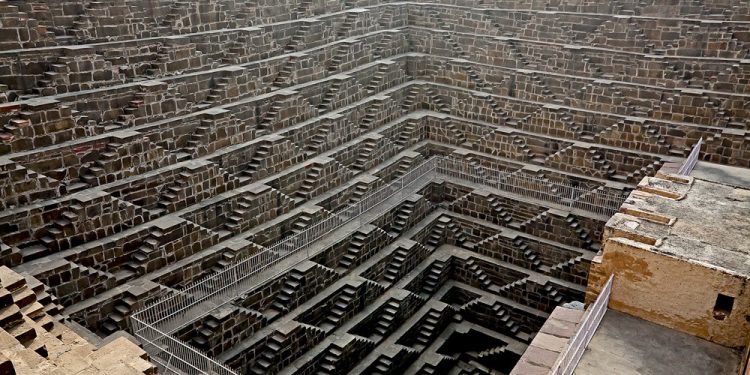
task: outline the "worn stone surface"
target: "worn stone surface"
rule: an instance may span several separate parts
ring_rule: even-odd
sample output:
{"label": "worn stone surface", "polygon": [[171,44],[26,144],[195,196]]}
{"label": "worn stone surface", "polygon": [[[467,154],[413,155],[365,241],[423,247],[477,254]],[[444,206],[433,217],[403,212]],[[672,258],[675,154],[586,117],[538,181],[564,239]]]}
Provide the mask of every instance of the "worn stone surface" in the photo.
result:
{"label": "worn stone surface", "polygon": [[[251,373],[509,373],[557,304],[583,299],[592,259],[601,248],[607,217],[595,208],[605,202],[619,204],[640,181],[681,162],[700,138],[705,139],[701,159],[743,170],[750,167],[748,124],[750,7],[739,0],[674,1],[667,7],[654,0],[493,1],[453,0],[405,2],[364,0],[342,1],[265,0],[141,1],[39,1],[33,3],[0,0],[0,263],[36,277],[64,309],[62,315],[102,337],[130,328],[132,312],[225,270],[243,259],[274,260],[291,250],[265,251],[281,240],[350,216],[342,211],[392,182],[399,183],[433,155],[460,159],[478,179],[449,178],[396,195],[296,254],[285,258],[253,287],[175,328],[173,336],[240,371]],[[495,181],[526,181],[520,194],[497,189]],[[572,327],[561,323],[540,334],[567,334]],[[570,209],[571,194],[584,204]],[[540,199],[533,192],[548,192],[554,199]]]}
{"label": "worn stone surface", "polygon": [[[605,229],[603,253],[593,262],[587,298],[592,299],[609,274],[615,274],[618,279],[614,286],[610,304],[613,308],[722,345],[732,347],[745,347],[748,333],[745,318],[750,307],[747,298],[747,251],[750,245],[746,234],[750,226],[750,192],[747,186],[731,186],[722,181],[709,181],[699,178],[663,174],[658,177],[645,178],[631,195],[618,213],[609,220]],[[720,294],[732,299],[728,305],[721,305],[717,300]],[[714,223],[721,226],[720,230],[705,224]]]}
{"label": "worn stone surface", "polygon": [[0,349],[3,373],[13,374],[74,374],[78,373],[97,374],[156,374],[156,367],[148,362],[148,355],[132,341],[124,336],[115,337],[107,343],[98,347],[83,338],[65,324],[55,320],[51,314],[58,315],[60,310],[53,297],[46,293],[42,284],[34,278],[21,275],[2,265],[0,269],[0,295],[9,297],[2,299],[0,314]]}
{"label": "worn stone surface", "polygon": [[738,369],[741,365],[739,352],[681,332],[677,331],[615,311],[607,311],[600,326],[574,373],[578,375],[592,375],[611,372],[621,374],[660,374],[673,372],[683,374],[727,374],[738,373]]}

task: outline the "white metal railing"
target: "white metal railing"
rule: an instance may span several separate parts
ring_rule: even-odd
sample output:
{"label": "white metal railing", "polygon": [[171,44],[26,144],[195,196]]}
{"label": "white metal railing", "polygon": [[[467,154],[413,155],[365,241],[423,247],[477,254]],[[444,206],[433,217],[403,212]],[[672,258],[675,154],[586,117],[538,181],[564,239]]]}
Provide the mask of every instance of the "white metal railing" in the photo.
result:
{"label": "white metal railing", "polygon": [[437,172],[448,177],[484,185],[514,194],[538,200],[549,202],[572,209],[579,209],[607,216],[611,216],[618,211],[626,196],[623,192],[611,193],[599,188],[593,190],[578,187],[568,184],[559,183],[520,173],[507,173],[477,165],[470,164],[463,160],[451,158],[440,158],[438,165]]}
{"label": "white metal railing", "polygon": [[[405,190],[411,192],[433,180],[437,157],[435,157],[414,168],[401,177],[365,197],[358,202],[350,205],[297,234],[283,239],[255,255],[240,261],[224,270],[171,295],[162,300],[135,313],[131,318],[134,334],[144,345],[144,349],[152,356],[163,371],[175,371],[174,366],[178,369],[188,368],[187,373],[223,374],[236,374],[225,367],[215,371],[218,362],[196,349],[171,336],[172,332],[184,323],[200,318],[261,283],[260,274],[270,269],[283,260],[308,248],[313,242],[376,207],[388,199]],[[292,265],[286,268],[277,270],[277,275],[287,271]],[[305,259],[311,255],[306,253]]]}
{"label": "white metal railing", "polygon": [[196,349],[142,321],[131,315],[131,322],[134,331],[140,332],[137,336],[143,347],[150,354],[150,359],[158,365],[160,374],[205,374],[228,375],[239,375],[238,373]]}
{"label": "white metal railing", "polygon": [[680,175],[686,176],[690,175],[698,161],[698,160],[703,142],[704,142],[702,137],[693,147],[690,153],[679,169],[677,173]]}
{"label": "white metal railing", "polygon": [[383,202],[401,193],[394,205],[429,183],[439,178],[447,177],[485,185],[514,194],[608,215],[617,211],[626,196],[608,193],[600,189],[588,190],[564,184],[550,182],[536,177],[504,173],[451,158],[433,157],[415,167],[404,175],[363,198],[359,202],[351,204],[297,234],[284,238],[254,255],[238,261],[220,272],[198,281],[161,299],[157,302],[133,314],[131,318],[134,334],[159,366],[167,366],[161,371],[169,371],[189,369],[186,373],[235,374],[224,366],[217,367],[217,361],[175,338],[171,334],[186,323],[196,320],[258,286],[264,281],[287,271],[297,263],[288,264],[284,267],[274,267],[292,255],[305,254],[301,261],[310,257],[310,245],[332,232],[377,207],[383,210],[391,208],[382,206]]}
{"label": "white metal railing", "polygon": [[552,375],[571,375],[576,368],[585,350],[599,326],[602,319],[608,309],[608,305],[611,293],[614,276],[611,275],[601,291],[595,302],[587,309],[582,320],[564,352],[560,355],[549,373]]}

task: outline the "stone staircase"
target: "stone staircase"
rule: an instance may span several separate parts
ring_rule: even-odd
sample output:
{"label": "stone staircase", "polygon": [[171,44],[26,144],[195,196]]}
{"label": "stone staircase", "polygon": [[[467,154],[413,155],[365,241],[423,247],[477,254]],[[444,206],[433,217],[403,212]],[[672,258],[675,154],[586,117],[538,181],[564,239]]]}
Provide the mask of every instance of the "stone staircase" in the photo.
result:
{"label": "stone staircase", "polygon": [[449,121],[449,122],[445,124],[445,127],[451,135],[451,138],[455,144],[462,145],[466,144],[467,143],[467,139],[464,133],[458,129],[457,129],[455,125]]}
{"label": "stone staircase", "polygon": [[[551,165],[550,162],[554,162],[563,163],[564,156],[571,152],[575,151],[575,144],[570,144],[545,157],[539,164],[544,165]],[[554,165],[554,163],[551,164]]]}
{"label": "stone staircase", "polygon": [[388,235],[392,238],[396,238],[407,228],[410,217],[415,208],[415,204],[412,200],[407,200],[400,206],[398,210],[395,214],[392,222],[389,229]]}
{"label": "stone staircase", "polygon": [[393,21],[394,15],[393,9],[390,7],[385,7],[378,22],[379,25],[384,27],[388,27],[392,25]]}
{"label": "stone staircase", "polygon": [[469,260],[465,262],[465,265],[472,274],[474,279],[476,279],[484,290],[492,290],[494,285],[495,285],[490,278],[473,259],[469,259]]}
{"label": "stone staircase", "polygon": [[36,86],[32,88],[32,94],[42,96],[46,96],[55,95],[59,93],[65,93],[70,83],[68,76],[70,72],[68,65],[62,61],[58,61],[49,65],[49,69],[43,73],[43,77],[36,82]]}
{"label": "stone staircase", "polygon": [[355,186],[355,190],[352,192],[351,196],[348,201],[348,204],[354,204],[360,201],[370,193],[369,183],[358,182]]}
{"label": "stone staircase", "polygon": [[613,178],[617,172],[613,166],[609,163],[604,155],[601,150],[595,149],[591,149],[588,151],[588,155],[592,163],[594,168],[603,172],[606,177]]}
{"label": "stone staircase", "polygon": [[154,374],[157,368],[148,362],[146,353],[124,337],[116,338],[97,348],[64,324],[60,323],[59,310],[41,282],[30,276],[24,277],[4,266],[0,270],[0,317],[0,333],[4,341],[6,353],[0,362],[0,367],[5,374],[67,374],[78,373],[132,375]]}
{"label": "stone staircase", "polygon": [[518,224],[517,228],[523,231],[525,231],[529,225],[531,225],[540,222],[544,222],[547,220],[548,212],[549,211],[545,210],[537,214]]}
{"label": "stone staircase", "polygon": [[384,375],[394,373],[391,369],[393,365],[393,359],[381,354],[375,361],[371,367],[373,371],[369,372],[374,375]]}
{"label": "stone staircase", "polygon": [[385,33],[379,40],[375,45],[372,51],[372,56],[374,60],[379,60],[383,58],[386,47],[393,44],[393,36],[389,33]]}
{"label": "stone staircase", "polygon": [[524,277],[502,286],[498,289],[498,294],[503,295],[509,295],[513,289],[520,288],[521,286],[525,286],[528,281],[528,277]]}
{"label": "stone staircase", "polygon": [[267,338],[264,349],[255,359],[254,365],[249,369],[249,373],[259,375],[263,375],[272,373],[274,367],[278,362],[282,360],[280,357],[282,355],[281,350],[287,346],[286,337],[278,331],[274,331],[274,333]]}
{"label": "stone staircase", "polygon": [[[58,217],[47,224],[46,231],[46,235],[42,236],[39,240],[46,248],[54,252],[62,249],[59,242],[63,240],[67,237],[74,235],[76,231],[76,225],[82,217],[85,219],[86,215],[84,207],[78,203],[72,203],[65,209],[61,211]],[[26,261],[32,255],[29,253],[24,253],[24,261]]]}
{"label": "stone staircase", "polygon": [[343,349],[335,344],[333,344],[327,348],[325,353],[320,361],[316,375],[330,375],[337,374],[337,365],[342,359]]}
{"label": "stone staircase", "polygon": [[517,47],[514,40],[507,40],[506,44],[510,52],[511,57],[512,57],[517,61],[521,63],[520,68],[536,70],[538,68],[537,64],[530,63]]}
{"label": "stone staircase", "polygon": [[306,173],[305,178],[299,188],[296,192],[297,197],[304,199],[308,199],[312,198],[314,191],[319,184],[323,175],[323,170],[321,166],[313,164]]}
{"label": "stone staircase", "polygon": [[418,87],[411,87],[404,98],[402,102],[402,111],[407,112],[411,112],[416,109],[420,103],[417,99],[422,93],[422,89]]}
{"label": "stone staircase", "polygon": [[547,83],[540,75],[536,73],[532,73],[531,78],[533,82],[536,86],[541,87],[541,94],[548,98],[549,102],[556,104],[564,104],[564,101],[557,97],[552,91],[549,87]]}
{"label": "stone staircase", "polygon": [[247,37],[243,34],[239,34],[236,40],[232,41],[229,45],[225,53],[221,57],[221,61],[222,65],[235,65],[240,63],[243,56],[247,55],[247,51],[249,46],[250,46],[250,42]]}
{"label": "stone staircase", "polygon": [[257,174],[265,164],[265,161],[271,156],[272,152],[272,145],[267,142],[262,142],[257,148],[246,168],[242,170],[240,177],[240,182],[254,181]]}
{"label": "stone staircase", "polygon": [[584,53],[581,56],[584,66],[583,71],[590,73],[593,78],[598,78],[610,79],[614,77],[610,74],[605,74],[601,68],[594,60],[594,59]]}
{"label": "stone staircase", "polygon": [[355,232],[352,237],[347,248],[347,252],[341,257],[338,263],[338,267],[347,270],[357,263],[358,259],[363,255],[365,246],[368,242],[368,236],[360,232]]}
{"label": "stone staircase", "polygon": [[403,127],[399,133],[395,143],[399,148],[403,148],[408,146],[412,142],[414,133],[415,133],[417,126],[416,121],[411,119],[407,119]]}
{"label": "stone staircase", "polygon": [[292,53],[297,51],[301,48],[305,48],[306,37],[310,29],[310,24],[306,23],[302,23],[297,29],[291,39],[289,43],[285,47],[285,51],[288,53]]}
{"label": "stone staircase", "polygon": [[538,271],[543,265],[538,254],[532,250],[526,242],[522,238],[518,237],[513,241],[514,248],[515,247],[518,249],[528,263],[530,269]]}
{"label": "stone staircase", "polygon": [[165,185],[161,191],[155,208],[150,212],[153,217],[161,216],[167,213],[174,212],[177,208],[177,203],[184,197],[186,189],[191,187],[192,174],[188,172],[184,171],[177,174],[177,175],[172,183]]}
{"label": "stone staircase", "polygon": [[383,277],[385,281],[391,284],[395,283],[398,279],[402,271],[405,262],[408,256],[409,252],[405,249],[399,246],[393,253],[389,263],[386,266]]}
{"label": "stone staircase", "polygon": [[378,66],[377,71],[373,74],[366,87],[366,91],[368,95],[374,95],[375,93],[380,91],[380,88],[383,83],[386,82],[386,78],[390,70],[390,65],[382,64]]}
{"label": "stone staircase", "polygon": [[[388,335],[393,328],[392,326],[400,308],[400,304],[394,299],[389,299],[386,303],[380,313],[374,325],[373,331],[374,329],[376,337],[384,337]],[[374,340],[378,341],[378,338],[374,338]]]}
{"label": "stone staircase", "polygon": [[479,72],[474,68],[470,64],[463,67],[467,74],[470,80],[474,82],[476,89],[480,91],[491,92],[493,91],[493,85],[482,79]]}
{"label": "stone staircase", "polygon": [[502,361],[506,354],[506,347],[507,346],[503,345],[498,346],[483,350],[477,353],[476,358],[481,361],[487,361],[491,362],[496,361]]}
{"label": "stone staircase", "polygon": [[433,294],[440,287],[441,283],[441,276],[445,270],[446,272],[447,264],[441,261],[435,261],[429,267],[425,276],[423,280],[423,284],[421,290],[421,294],[429,296]]}
{"label": "stone staircase", "polygon": [[351,307],[351,303],[357,296],[357,290],[353,287],[349,285],[346,285],[332,304],[332,305],[323,321],[321,328],[327,331],[332,328],[337,327],[342,323],[345,318],[347,312]]}
{"label": "stone staircase", "polygon": [[654,176],[661,166],[664,163],[660,160],[655,160],[647,165],[628,173],[625,177],[625,181],[632,183],[637,183],[646,177]]}
{"label": "stone staircase", "polygon": [[297,62],[297,58],[294,56],[290,56],[287,60],[281,67],[271,86],[271,90],[277,90],[292,85],[292,80],[293,74],[295,70]]}
{"label": "stone staircase", "polygon": [[491,208],[492,216],[495,222],[499,224],[508,224],[514,220],[512,216],[505,208],[505,204],[501,203],[498,197],[491,196],[488,200],[489,206]]}
{"label": "stone staircase", "polygon": [[151,229],[148,235],[143,241],[140,247],[131,253],[129,260],[125,262],[115,274],[118,284],[120,284],[137,276],[143,275],[148,272],[148,263],[164,254],[161,252],[163,233],[156,229]]}
{"label": "stone staircase", "polygon": [[285,312],[289,311],[297,295],[297,293],[305,282],[305,274],[293,268],[285,278],[283,283],[272,304],[271,303],[271,308],[279,312]]}
{"label": "stone staircase", "polygon": [[194,129],[186,143],[186,148],[185,146],[181,151],[191,155],[199,155],[199,148],[208,145],[212,131],[211,130],[211,120],[202,119],[199,125]]}
{"label": "stone staircase", "polygon": [[260,137],[274,132],[274,125],[277,121],[279,114],[283,108],[279,104],[274,104],[263,116],[260,122],[257,127],[256,137]]}
{"label": "stone staircase", "polygon": [[247,218],[247,212],[255,207],[255,202],[245,195],[241,195],[236,204],[228,215],[225,223],[224,224],[224,228],[228,231],[234,234],[237,234],[241,232],[243,224]]}
{"label": "stone staircase", "polygon": [[137,302],[137,299],[127,293],[117,300],[113,306],[113,311],[108,314],[107,315],[100,324],[100,331],[107,335],[111,334],[119,330],[125,330],[127,327],[126,319],[134,309]]}
{"label": "stone staircase", "polygon": [[500,125],[505,125],[513,128],[517,128],[519,124],[510,116],[508,112],[503,109],[504,108],[501,104],[497,102],[493,96],[488,95],[483,98],[488,102],[493,113],[497,116],[500,121]]}
{"label": "stone staircase", "polygon": [[231,80],[226,77],[220,77],[214,80],[212,85],[205,99],[200,102],[196,107],[198,109],[204,109],[212,107],[218,105],[226,98],[228,89],[232,84]]}
{"label": "stone staircase", "polygon": [[450,202],[447,206],[451,211],[455,211],[456,208],[460,208],[466,204],[473,195],[474,197],[474,191],[469,191],[456,199]]}
{"label": "stone staircase", "polygon": [[291,232],[293,235],[297,235],[305,230],[312,224],[313,220],[313,215],[309,212],[303,211],[299,216],[294,222],[291,228]]}
{"label": "stone staircase", "polygon": [[559,304],[563,301],[563,297],[560,293],[557,288],[556,288],[552,285],[548,283],[548,284],[544,286],[543,290],[546,296],[552,300],[555,305]]}
{"label": "stone staircase", "polygon": [[92,186],[97,186],[106,182],[106,175],[111,174],[115,174],[119,172],[121,168],[120,163],[120,151],[122,144],[111,142],[106,144],[105,148],[100,152],[97,159],[91,162],[84,163],[81,168],[81,174],[77,182],[72,182],[69,188],[69,192],[71,188],[75,191],[82,190]]}
{"label": "stone staircase", "polygon": [[565,220],[569,227],[578,237],[582,242],[583,246],[590,249],[594,251],[598,251],[598,246],[593,246],[596,245],[594,241],[591,237],[589,232],[583,228],[577,218],[573,215],[569,215]]}
{"label": "stone staircase", "polygon": [[463,230],[460,225],[457,224],[451,220],[446,226],[447,231],[450,239],[451,237],[457,246],[466,246],[471,248],[472,244],[469,243],[466,238]]}
{"label": "stone staircase", "polygon": [[235,259],[236,257],[234,252],[230,251],[221,251],[221,256],[214,265],[210,268],[211,272],[215,273],[219,273],[225,270],[236,263]]}
{"label": "stone staircase", "polygon": [[358,17],[358,13],[352,12],[347,12],[341,25],[336,32],[338,38],[347,38],[351,30],[355,27]]}
{"label": "stone staircase", "polygon": [[363,131],[370,131],[373,125],[378,117],[378,113],[382,112],[384,108],[384,103],[381,101],[377,101],[372,105],[368,107],[362,120],[361,120],[359,128]]}
{"label": "stone staircase", "polygon": [[503,235],[503,233],[497,233],[493,235],[485,238],[476,243],[475,249],[480,249],[487,244],[491,244],[492,242],[497,240],[501,238]]}
{"label": "stone staircase", "polygon": [[570,259],[564,262],[559,263],[551,267],[549,273],[555,275],[562,273],[568,270],[573,269],[579,264],[583,261],[583,256],[577,256]]}
{"label": "stone staircase", "polygon": [[344,80],[334,79],[331,84],[329,88],[324,95],[320,103],[317,107],[319,114],[325,113],[333,109],[336,103],[335,102],[337,95],[340,90]]}
{"label": "stone staircase", "polygon": [[431,309],[426,315],[424,320],[418,329],[415,339],[418,344],[419,345],[424,347],[428,346],[438,332],[437,330],[440,320],[442,316],[437,310]]}
{"label": "stone staircase", "polygon": [[652,124],[644,123],[642,126],[645,131],[645,135],[649,138],[655,140],[656,144],[666,149],[669,154],[672,154],[672,148],[663,135],[662,135],[659,127]]}
{"label": "stone staircase", "polygon": [[523,137],[516,135],[511,135],[513,145],[519,150],[524,160],[529,161],[536,161],[539,163],[543,163],[543,161],[538,161],[539,160],[536,154],[534,154]]}
{"label": "stone staircase", "polygon": [[214,336],[221,325],[221,322],[213,316],[209,315],[202,323],[200,327],[196,329],[196,334],[188,341],[197,348],[205,351],[209,349],[209,344],[212,336]]}
{"label": "stone staircase", "polygon": [[316,155],[321,153],[325,150],[325,146],[327,145],[330,132],[332,125],[324,123],[317,127],[314,134],[311,138],[309,144],[306,145],[306,152],[310,155]]}
{"label": "stone staircase", "polygon": [[338,44],[335,51],[332,56],[329,62],[327,67],[327,71],[332,74],[339,71],[341,65],[344,61],[345,57],[351,49],[353,42],[344,40]]}
{"label": "stone staircase", "polygon": [[374,152],[378,147],[376,139],[368,138],[363,141],[358,149],[357,157],[351,167],[357,171],[362,172],[368,169],[367,166],[371,161],[371,157]]}
{"label": "stone staircase", "polygon": [[[430,104],[434,107],[437,112],[446,113],[451,113],[451,108],[443,101],[441,97],[430,88],[425,91],[425,95],[430,99]],[[465,138],[464,140],[461,144],[465,142]]]}
{"label": "stone staircase", "polygon": [[532,337],[526,333],[521,331],[520,325],[513,320],[509,312],[505,306],[499,303],[492,304],[492,310],[494,313],[495,317],[499,319],[503,324],[502,328],[508,333],[523,342],[529,343],[531,341]]}
{"label": "stone staircase", "polygon": [[398,162],[396,170],[391,174],[391,179],[396,180],[404,176],[411,171],[414,165],[422,162],[423,158],[420,156],[415,157],[405,156]]}
{"label": "stone staircase", "polygon": [[310,0],[300,0],[299,3],[298,7],[293,10],[292,13],[293,19],[299,19],[307,17],[307,12],[314,1]]}
{"label": "stone staircase", "polygon": [[445,243],[445,238],[447,226],[448,221],[441,218],[434,224],[431,230],[427,236],[425,240],[425,246],[431,251]]}
{"label": "stone staircase", "polygon": [[138,125],[137,118],[145,115],[145,100],[147,93],[138,91],[123,109],[123,111],[111,124],[104,127],[104,131],[111,131],[130,127]]}
{"label": "stone staircase", "polygon": [[191,3],[184,1],[176,1],[171,4],[168,14],[161,19],[161,25],[166,28],[176,28],[176,22],[185,17],[189,16],[190,7]]}

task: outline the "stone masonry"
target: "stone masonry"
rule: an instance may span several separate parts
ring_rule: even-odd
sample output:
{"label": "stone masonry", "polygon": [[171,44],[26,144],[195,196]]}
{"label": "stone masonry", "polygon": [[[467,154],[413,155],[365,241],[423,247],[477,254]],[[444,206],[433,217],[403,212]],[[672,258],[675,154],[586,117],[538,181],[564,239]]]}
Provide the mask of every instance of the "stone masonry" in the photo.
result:
{"label": "stone masonry", "polygon": [[[546,321],[560,304],[584,300],[590,264],[599,251],[608,214],[498,189],[498,179],[528,179],[527,191],[550,191],[562,197],[561,185],[583,190],[578,200],[605,195],[621,202],[645,178],[653,177],[665,163],[680,163],[702,137],[702,161],[750,169],[750,6],[744,0],[612,0],[426,0],[422,1],[326,0],[102,0],[0,0],[0,264],[35,281],[34,292],[48,305],[49,325],[63,320],[87,337],[109,340],[133,329],[132,315],[140,309],[178,295],[199,299],[186,291],[244,260],[266,256],[275,243],[335,219],[339,211],[404,178],[434,155],[462,162],[482,178],[434,180],[346,225],[279,264],[267,278],[172,328],[171,337],[239,374],[509,374],[527,350],[539,351]],[[0,351],[1,366],[39,366],[41,359],[7,353],[53,354],[54,344],[35,344],[14,327],[8,332],[20,342]],[[171,359],[146,345],[154,365],[163,369]],[[83,356],[98,370],[108,346]],[[155,367],[134,359],[127,371],[153,372]],[[41,337],[54,336],[27,322]]]}

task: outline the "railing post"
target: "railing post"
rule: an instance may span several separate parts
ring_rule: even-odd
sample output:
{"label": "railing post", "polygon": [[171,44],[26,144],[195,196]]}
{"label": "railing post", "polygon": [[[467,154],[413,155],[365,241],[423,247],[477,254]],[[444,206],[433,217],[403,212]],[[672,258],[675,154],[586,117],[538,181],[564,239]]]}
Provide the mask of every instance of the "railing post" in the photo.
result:
{"label": "railing post", "polygon": [[568,345],[562,353],[558,357],[550,372],[549,373],[553,375],[571,375],[576,368],[586,348],[596,331],[601,321],[607,310],[609,300],[611,293],[614,275],[610,275],[609,279],[605,284],[595,302],[591,304],[584,314],[582,321],[579,324],[576,331],[569,341]]}
{"label": "railing post", "polygon": [[237,297],[240,295],[240,291],[238,287],[239,281],[238,271],[238,267],[237,266],[233,266],[234,280],[235,297]]}
{"label": "railing post", "polygon": [[570,187],[570,199],[569,208],[572,209],[574,201],[574,194],[575,188]]}
{"label": "railing post", "polygon": [[[239,285],[241,280],[255,281],[260,273],[268,270],[285,258],[303,250],[308,260],[311,255],[311,243],[354,220],[364,221],[363,214],[377,207],[392,197],[402,199],[406,189],[411,186],[416,188],[444,176],[488,185],[520,195],[564,204],[564,192],[556,190],[536,177],[516,174],[502,173],[496,169],[481,169],[458,159],[434,156],[414,168],[403,176],[367,195],[358,202],[340,209],[328,218],[318,222],[297,235],[288,236],[250,257],[233,262],[231,271],[227,269],[208,278],[203,279],[180,291],[168,294],[166,298],[132,315],[134,332],[153,353],[160,356],[160,365],[166,362],[180,371],[184,366],[201,367],[200,371],[214,371],[219,375],[236,374],[232,371],[209,357],[170,335],[176,330],[175,323],[186,319],[195,320],[211,311],[200,311],[199,304],[211,300],[214,309],[231,301],[229,288],[234,288],[236,297],[244,292]],[[591,199],[593,207],[584,206],[591,210],[607,210],[616,203],[619,197],[606,195],[606,204],[586,196],[587,202]],[[570,188],[569,208],[574,207],[576,188],[564,184],[553,184],[561,189]],[[164,328],[164,334],[158,328]]]}
{"label": "railing post", "polygon": [[700,152],[703,142],[703,138],[701,138],[693,147],[690,153],[686,159],[678,170],[677,174],[685,176],[689,175],[692,171],[697,163]]}

